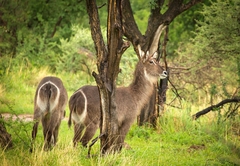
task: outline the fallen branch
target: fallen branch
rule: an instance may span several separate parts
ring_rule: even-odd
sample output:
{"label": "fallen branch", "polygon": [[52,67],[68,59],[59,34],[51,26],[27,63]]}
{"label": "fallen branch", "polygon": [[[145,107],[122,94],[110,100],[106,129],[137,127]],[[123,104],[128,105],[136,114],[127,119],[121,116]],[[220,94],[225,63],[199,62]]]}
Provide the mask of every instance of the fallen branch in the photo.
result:
{"label": "fallen branch", "polygon": [[199,118],[201,116],[206,114],[211,111],[224,105],[228,103],[239,102],[240,102],[240,97],[236,97],[238,98],[226,99],[224,100],[215,105],[210,106],[206,108],[201,111],[197,112],[196,114],[192,115],[192,118],[195,120]]}

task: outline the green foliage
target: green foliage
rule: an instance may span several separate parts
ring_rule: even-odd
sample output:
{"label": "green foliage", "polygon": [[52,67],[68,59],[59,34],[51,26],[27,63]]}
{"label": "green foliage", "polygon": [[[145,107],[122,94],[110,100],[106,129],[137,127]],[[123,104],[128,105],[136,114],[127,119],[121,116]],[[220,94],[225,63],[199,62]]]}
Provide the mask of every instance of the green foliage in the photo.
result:
{"label": "green foliage", "polygon": [[58,49],[57,44],[59,44],[61,38],[68,39],[71,37],[72,32],[71,28],[71,24],[82,19],[77,19],[80,14],[83,13],[83,6],[79,5],[80,1],[52,1],[36,0],[28,2],[29,1],[21,1],[5,0],[1,2],[0,10],[2,14],[0,18],[0,35],[1,43],[0,48],[1,56],[5,55],[14,57],[17,55],[20,61],[23,59],[27,59],[35,66],[41,66],[45,65],[53,67],[56,61],[55,54],[59,53],[61,50]]}
{"label": "green foliage", "polygon": [[239,71],[238,67],[239,63],[240,38],[239,35],[240,25],[238,22],[240,15],[239,11],[240,3],[234,0],[222,1],[220,0],[215,2],[211,2],[211,5],[204,5],[204,9],[200,12],[204,19],[199,20],[197,26],[195,33],[195,37],[191,38],[189,42],[186,43],[178,48],[178,55],[180,55],[173,60],[173,65],[180,66],[177,77],[171,77],[174,79],[173,83],[179,90],[180,95],[188,101],[197,102],[200,104],[205,103],[207,105],[215,104],[224,99],[239,95]]}
{"label": "green foliage", "polygon": [[83,68],[85,67],[92,66],[94,66],[95,63],[96,65],[95,56],[92,52],[95,52],[93,47],[94,47],[93,41],[91,40],[91,36],[90,31],[77,26],[73,26],[73,31],[75,35],[70,38],[70,40],[64,39],[60,39],[60,43],[58,46],[61,51],[57,57],[58,57],[58,61],[56,61],[56,71],[59,72],[63,71],[67,72],[71,72],[75,73],[79,71],[85,70],[86,73],[90,75],[92,74],[87,72],[89,71]]}
{"label": "green foliage", "polygon": [[146,30],[147,26],[148,18],[150,14],[150,3],[149,1],[139,0],[141,1],[137,0],[133,0],[131,1],[131,5],[133,12],[134,18],[136,22],[141,33],[144,34]]}
{"label": "green foliage", "polygon": [[196,37],[193,41],[195,45],[198,45],[199,57],[203,57],[216,58],[234,60],[239,55],[240,51],[240,39],[239,34],[240,26],[239,22],[240,16],[239,8],[240,10],[240,5],[239,1],[235,0],[231,0],[223,1],[219,0],[210,6],[204,6],[204,10],[201,12],[204,16],[204,21],[198,21],[199,27],[198,25]]}
{"label": "green foliage", "polygon": [[135,52],[132,47],[131,47],[127,49],[122,56],[121,60],[120,65],[121,72],[118,75],[117,85],[122,86],[128,86],[131,82],[132,81],[134,72],[135,66],[138,61],[138,59]]}

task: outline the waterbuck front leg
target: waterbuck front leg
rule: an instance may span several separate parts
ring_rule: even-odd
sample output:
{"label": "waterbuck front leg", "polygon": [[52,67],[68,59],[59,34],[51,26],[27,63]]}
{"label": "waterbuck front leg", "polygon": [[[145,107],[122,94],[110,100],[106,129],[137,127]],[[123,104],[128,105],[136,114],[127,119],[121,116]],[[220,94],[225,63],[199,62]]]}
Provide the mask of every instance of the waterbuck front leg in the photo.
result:
{"label": "waterbuck front leg", "polygon": [[122,148],[123,147],[125,143],[124,142],[126,136],[131,126],[130,120],[128,121],[124,121],[120,127],[119,130],[119,134],[120,134],[117,140],[119,142],[116,142],[120,145],[119,146],[121,150]]}

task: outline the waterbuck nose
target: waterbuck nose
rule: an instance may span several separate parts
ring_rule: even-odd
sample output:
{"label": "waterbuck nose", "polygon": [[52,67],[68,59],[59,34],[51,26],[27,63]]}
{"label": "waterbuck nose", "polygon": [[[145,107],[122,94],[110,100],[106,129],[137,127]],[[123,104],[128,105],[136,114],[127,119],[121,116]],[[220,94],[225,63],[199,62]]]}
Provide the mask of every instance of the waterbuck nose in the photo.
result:
{"label": "waterbuck nose", "polygon": [[162,75],[161,73],[160,75],[160,79],[165,79],[168,75],[167,71],[163,71]]}
{"label": "waterbuck nose", "polygon": [[163,71],[163,74],[167,76],[168,75],[167,71]]}

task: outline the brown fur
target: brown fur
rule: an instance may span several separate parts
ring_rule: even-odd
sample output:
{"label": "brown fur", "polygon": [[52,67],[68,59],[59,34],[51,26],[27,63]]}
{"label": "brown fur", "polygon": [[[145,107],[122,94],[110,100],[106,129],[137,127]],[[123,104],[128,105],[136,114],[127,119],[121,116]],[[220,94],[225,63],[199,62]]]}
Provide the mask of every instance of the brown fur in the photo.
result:
{"label": "brown fur", "polygon": [[[166,73],[163,74],[163,69],[156,60],[155,58],[151,57],[145,58],[139,61],[136,67],[133,82],[127,87],[121,87],[116,89],[116,109],[120,134],[120,142],[124,142],[125,137],[128,132],[130,127],[138,115],[139,115],[142,108],[149,100],[153,92],[154,88],[153,84],[156,84],[161,75],[162,77],[166,77]],[[83,146],[87,146],[87,144],[92,138],[99,127],[100,121],[100,103],[99,92],[97,86],[92,86],[88,85],[82,87],[75,92],[70,98],[69,103],[70,115],[68,123],[70,127],[73,120],[74,128],[74,136],[73,141],[75,147],[79,141]],[[85,103],[86,102],[87,109],[84,113]],[[86,129],[84,133],[82,132]],[[86,114],[84,117],[85,112]]]}
{"label": "brown fur", "polygon": [[46,77],[41,80],[41,81],[38,86],[35,94],[34,103],[34,116],[33,118],[35,122],[33,127],[32,134],[32,139],[35,140],[37,132],[39,122],[41,120],[43,128],[43,133],[45,142],[44,145],[44,149],[46,150],[50,148],[56,144],[58,137],[59,127],[61,123],[61,120],[64,118],[65,114],[65,109],[68,99],[67,92],[62,82],[59,78],[55,77]]}

